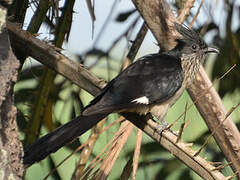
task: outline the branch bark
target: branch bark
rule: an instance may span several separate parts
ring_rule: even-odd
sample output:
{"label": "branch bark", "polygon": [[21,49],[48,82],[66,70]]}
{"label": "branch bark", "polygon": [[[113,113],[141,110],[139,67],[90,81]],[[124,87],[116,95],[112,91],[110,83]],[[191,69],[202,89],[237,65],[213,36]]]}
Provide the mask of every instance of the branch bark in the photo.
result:
{"label": "branch bark", "polygon": [[[227,116],[227,112],[218,94],[212,84],[205,71],[203,67],[201,67],[200,72],[193,84],[188,90],[189,93],[194,102],[196,101],[195,105],[197,106],[198,110],[205,121],[207,125],[211,132],[215,132],[213,135],[216,141],[223,152],[225,156],[230,163],[235,172],[240,172],[240,137],[239,132],[236,126],[232,120],[231,117]],[[222,123],[221,127],[218,125]],[[197,98],[200,96],[202,98]],[[218,130],[215,129],[218,127]],[[224,121],[224,123],[221,122]]]}
{"label": "branch bark", "polygon": [[60,53],[61,49],[59,49],[46,43],[45,43],[31,35],[31,33],[22,30],[18,27],[9,22],[7,26],[12,40],[11,42],[15,48],[17,48],[27,55],[32,57],[37,60],[43,64],[56,71],[60,74],[64,76],[80,87],[84,89],[94,95],[96,95],[99,91],[105,84],[104,80],[100,80],[94,76],[91,72],[87,71],[83,65],[70,60],[70,59]]}

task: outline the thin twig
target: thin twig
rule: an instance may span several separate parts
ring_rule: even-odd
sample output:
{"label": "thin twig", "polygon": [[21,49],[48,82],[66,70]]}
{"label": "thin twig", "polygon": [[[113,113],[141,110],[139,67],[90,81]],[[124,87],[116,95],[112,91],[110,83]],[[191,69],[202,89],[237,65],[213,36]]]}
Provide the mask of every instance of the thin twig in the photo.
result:
{"label": "thin twig", "polygon": [[[45,180],[47,180],[48,177],[57,170],[58,166],[59,167],[74,154],[79,151],[88,144],[91,139],[88,139],[88,140],[72,152],[59,163],[58,163],[52,171],[48,173],[44,179]],[[120,117],[120,118],[116,120],[112,123],[110,124],[106,127],[100,132],[99,133],[100,136],[101,134],[109,129],[116,124],[117,124],[124,120],[124,118]],[[94,138],[93,136],[92,138]]]}
{"label": "thin twig", "polygon": [[135,180],[136,180],[136,175],[138,167],[140,152],[142,140],[142,130],[140,129],[138,129],[136,141],[136,144],[134,153],[133,162],[133,166],[132,179]]}
{"label": "thin twig", "polygon": [[186,18],[190,13],[190,11],[194,4],[195,0],[187,0],[186,2],[185,0],[183,7],[179,10],[178,15],[179,15],[178,18],[177,18],[180,23],[183,23]]}
{"label": "thin twig", "polygon": [[204,0],[201,0],[201,2],[197,11],[192,20],[191,25],[190,23],[189,27],[192,28],[193,24],[195,21],[200,12],[202,6],[204,2]]}
{"label": "thin twig", "polygon": [[[236,64],[234,64],[230,69],[226,71],[223,75],[215,80],[210,87],[209,87],[202,92],[201,93],[192,103],[189,107],[188,105],[187,111],[188,111],[192,108],[194,104],[196,104],[198,100],[200,100],[204,95],[205,97],[206,92],[209,92],[210,89],[213,88],[214,84],[218,82],[229,74],[236,66]],[[168,126],[168,130],[169,129],[175,125],[181,118],[183,115],[184,117],[185,111],[181,114],[180,114],[178,118],[172,123]]]}
{"label": "thin twig", "polygon": [[103,128],[105,122],[107,118],[105,118],[97,124],[92,130],[91,134],[88,139],[88,145],[84,147],[80,155],[79,162],[78,162],[74,172],[73,175],[76,178],[74,179],[79,179],[81,176],[89,158],[98,139],[100,134],[99,134]]}
{"label": "thin twig", "polygon": [[186,116],[188,108],[187,104],[188,106],[188,103],[186,103],[185,108],[183,122],[181,125],[179,133],[177,139],[176,143],[178,143],[178,142],[181,138],[185,125]]}
{"label": "thin twig", "polygon": [[234,107],[233,107],[228,111],[224,120],[222,121],[221,122],[212,132],[207,138],[203,145],[201,147],[194,155],[195,156],[197,156],[208,143],[210,139],[223,124],[235,109],[239,106],[240,106],[240,103],[238,104]]}
{"label": "thin twig", "polygon": [[99,169],[97,174],[94,177],[94,179],[106,179],[106,178],[109,174],[116,160],[120,153],[122,148],[127,141],[127,140],[131,133],[133,128],[133,125],[128,121],[126,121],[122,123],[121,127],[120,132],[122,131],[121,136],[118,136],[119,131],[118,133],[117,131],[116,137],[112,138],[115,139],[117,139],[117,142],[111,146],[111,150],[108,153],[105,160],[104,160]]}
{"label": "thin twig", "polygon": [[137,35],[134,41],[133,42],[131,47],[127,56],[123,62],[122,65],[121,70],[125,69],[126,67],[132,63],[135,58],[138,51],[146,35],[148,29],[146,24],[144,22],[142,26],[141,26],[140,30]]}

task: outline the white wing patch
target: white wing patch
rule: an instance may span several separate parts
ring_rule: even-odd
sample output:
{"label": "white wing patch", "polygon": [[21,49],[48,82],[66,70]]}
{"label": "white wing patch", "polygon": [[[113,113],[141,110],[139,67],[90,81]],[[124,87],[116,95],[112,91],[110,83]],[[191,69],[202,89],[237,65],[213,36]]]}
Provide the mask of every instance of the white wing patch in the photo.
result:
{"label": "white wing patch", "polygon": [[149,104],[149,99],[145,96],[138,98],[132,101],[132,102],[136,102],[138,104],[147,104],[145,105]]}

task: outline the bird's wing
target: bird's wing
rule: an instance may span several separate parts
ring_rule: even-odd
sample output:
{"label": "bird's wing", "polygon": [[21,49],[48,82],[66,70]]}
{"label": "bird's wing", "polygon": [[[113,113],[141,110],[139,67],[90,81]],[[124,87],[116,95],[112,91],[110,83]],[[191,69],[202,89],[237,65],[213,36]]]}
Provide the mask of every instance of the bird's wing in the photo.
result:
{"label": "bird's wing", "polygon": [[141,58],[127,68],[111,81],[110,81],[98,96],[87,106],[83,112],[83,115],[90,115],[100,113],[109,113],[123,109],[132,108],[136,106],[147,105],[163,102],[172,97],[181,86],[184,78],[184,74],[181,65],[181,60],[172,56],[165,54],[150,54],[152,55],[145,56]]}

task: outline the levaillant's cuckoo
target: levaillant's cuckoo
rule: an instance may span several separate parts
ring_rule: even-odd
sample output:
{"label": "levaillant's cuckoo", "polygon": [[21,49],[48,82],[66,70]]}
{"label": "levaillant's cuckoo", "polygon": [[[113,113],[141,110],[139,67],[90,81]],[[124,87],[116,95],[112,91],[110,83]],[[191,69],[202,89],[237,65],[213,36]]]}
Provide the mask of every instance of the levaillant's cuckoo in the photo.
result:
{"label": "levaillant's cuckoo", "polygon": [[185,88],[190,84],[198,72],[200,64],[204,61],[208,53],[218,53],[218,50],[213,48],[208,47],[201,37],[196,32],[176,23],[176,29],[182,37],[176,40],[177,44],[174,49],[167,52],[147,55],[132,64],[123,71],[115,78],[106,85],[101,92],[84,110],[82,115],[69,122],[31,144],[25,149],[24,164],[30,165],[45,158],[49,154],[56,151],[60,148],[85,132],[109,114],[113,112],[135,112],[141,115],[145,115],[149,112],[153,113],[159,120],[164,120],[163,119],[167,112],[168,108],[172,106],[180,96]]}

